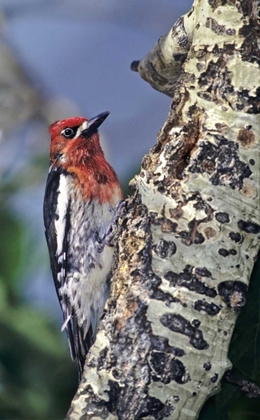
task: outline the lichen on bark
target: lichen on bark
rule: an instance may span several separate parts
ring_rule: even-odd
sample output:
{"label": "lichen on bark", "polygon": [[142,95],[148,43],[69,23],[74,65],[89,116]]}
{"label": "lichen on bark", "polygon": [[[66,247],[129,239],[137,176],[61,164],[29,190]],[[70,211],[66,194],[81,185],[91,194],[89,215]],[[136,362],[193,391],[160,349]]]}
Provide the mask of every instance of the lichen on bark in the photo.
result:
{"label": "lichen on bark", "polygon": [[260,233],[259,216],[259,95],[257,83],[259,79],[256,8],[254,1],[196,0],[190,12],[178,20],[169,34],[162,38],[146,57],[133,66],[155,88],[173,97],[171,109],[156,144],[144,158],[140,174],[130,183],[136,194],[127,200],[118,224],[119,233],[116,259],[114,263],[111,293],[96,341],[87,358],[83,377],[66,419],[98,419],[196,419],[207,398],[219,391],[221,378],[230,365],[227,355],[229,344],[236,319],[245,302],[249,279],[258,250]]}

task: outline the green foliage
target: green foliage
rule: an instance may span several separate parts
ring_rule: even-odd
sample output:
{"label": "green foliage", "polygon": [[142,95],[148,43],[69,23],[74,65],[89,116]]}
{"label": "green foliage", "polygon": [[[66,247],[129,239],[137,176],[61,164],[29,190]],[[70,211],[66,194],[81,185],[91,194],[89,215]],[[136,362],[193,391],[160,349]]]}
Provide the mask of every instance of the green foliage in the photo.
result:
{"label": "green foliage", "polygon": [[[4,239],[0,241],[0,277],[2,280],[6,279],[5,285],[0,286],[3,294],[2,296],[6,296],[5,291],[8,293],[10,300],[13,292],[13,298],[16,290],[15,284],[18,280],[17,274],[19,270],[19,266],[21,262],[23,229],[21,223],[2,207],[0,210],[1,236]],[[4,304],[6,300],[1,299],[0,303]]]}
{"label": "green foliage", "polygon": [[[258,259],[252,273],[247,298],[246,304],[241,313],[236,324],[231,343],[229,352],[229,356],[234,368],[236,376],[241,377],[255,383],[260,388],[260,259]],[[234,386],[230,384],[224,383],[219,394],[209,399],[200,413],[199,420],[255,420],[260,419],[260,399],[250,399]]]}

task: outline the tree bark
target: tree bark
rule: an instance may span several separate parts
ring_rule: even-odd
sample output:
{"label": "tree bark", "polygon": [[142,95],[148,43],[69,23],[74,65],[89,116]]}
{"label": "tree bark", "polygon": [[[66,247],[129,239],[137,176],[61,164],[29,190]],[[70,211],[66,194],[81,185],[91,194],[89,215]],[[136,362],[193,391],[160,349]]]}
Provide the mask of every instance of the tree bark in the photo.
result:
{"label": "tree bark", "polygon": [[118,222],[119,234],[110,295],[105,316],[101,322],[97,338],[86,360],[84,375],[67,415],[67,419],[156,419],[189,420],[196,419],[206,400],[219,391],[221,378],[231,365],[227,356],[231,336],[239,312],[245,303],[250,276],[259,247],[259,118],[259,91],[258,87],[259,76],[257,40],[257,2],[249,0],[242,1],[196,0],[190,12],[178,20],[169,33],[161,39],[146,57],[132,66],[156,89],[173,97],[171,108],[167,119],[159,134],[157,143],[143,159],[141,173],[130,183],[135,190],[134,196],[129,198]]}

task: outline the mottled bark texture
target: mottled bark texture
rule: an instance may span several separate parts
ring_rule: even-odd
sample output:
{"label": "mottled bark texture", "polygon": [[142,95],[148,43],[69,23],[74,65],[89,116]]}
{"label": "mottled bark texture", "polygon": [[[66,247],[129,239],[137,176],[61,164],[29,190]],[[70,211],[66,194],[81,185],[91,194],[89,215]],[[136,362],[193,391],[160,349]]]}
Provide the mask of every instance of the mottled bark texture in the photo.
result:
{"label": "mottled bark texture", "polygon": [[132,183],[136,191],[134,197],[127,200],[127,205],[119,221],[118,253],[113,272],[111,296],[96,341],[87,358],[84,375],[67,416],[69,420],[88,419],[157,419],[194,420],[207,398],[219,391],[221,378],[230,365],[227,355],[229,344],[236,319],[245,301],[250,275],[259,246],[260,227],[259,222],[259,76],[257,40],[257,3],[250,0],[195,0],[193,9],[177,22],[167,36],[163,37],[146,57],[133,65],[156,89],[173,96],[170,113],[158,137],[157,143],[143,159],[141,172]]}

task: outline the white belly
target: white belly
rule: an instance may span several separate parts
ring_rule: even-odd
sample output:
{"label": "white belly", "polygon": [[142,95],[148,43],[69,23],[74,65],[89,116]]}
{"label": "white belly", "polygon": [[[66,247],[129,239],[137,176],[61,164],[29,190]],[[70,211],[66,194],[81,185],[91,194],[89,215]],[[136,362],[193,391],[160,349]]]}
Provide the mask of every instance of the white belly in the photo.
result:
{"label": "white belly", "polygon": [[85,334],[87,333],[90,323],[95,331],[100,316],[103,310],[105,302],[108,296],[109,288],[106,281],[111,270],[113,254],[113,248],[106,245],[104,247],[104,238],[113,216],[114,209],[108,204],[101,205],[97,202],[93,201],[89,204],[80,201],[71,202],[71,222],[70,237],[68,242],[70,245],[67,255],[68,261],[68,269],[64,286],[64,290],[77,316],[79,326],[83,327]]}

